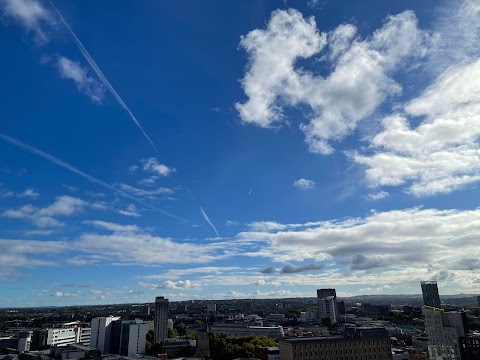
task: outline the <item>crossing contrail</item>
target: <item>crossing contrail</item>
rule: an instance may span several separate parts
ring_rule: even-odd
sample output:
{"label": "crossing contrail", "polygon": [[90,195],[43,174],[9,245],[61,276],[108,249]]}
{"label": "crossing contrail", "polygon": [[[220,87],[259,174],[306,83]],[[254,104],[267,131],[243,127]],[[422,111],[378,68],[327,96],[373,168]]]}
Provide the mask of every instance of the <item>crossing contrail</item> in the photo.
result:
{"label": "crossing contrail", "polygon": [[82,177],[91,182],[106,188],[122,196],[147,207],[157,212],[181,221],[186,221],[184,219],[166,211],[155,207],[135,197],[128,194],[107,183],[92,176],[80,170],[64,161],[53,156],[45,152],[11,137],[0,132],[0,138],[22,149],[46,160],[56,165],[64,168]]}
{"label": "crossing contrail", "polygon": [[133,114],[117,92],[113,87],[105,76],[89,53],[74,32],[70,26],[53,3],[49,0],[50,4],[57,14],[66,28],[67,28],[71,35],[75,43],[79,49],[81,53],[98,77],[103,84],[108,90],[120,105],[128,114],[133,121],[141,131],[145,137],[149,142],[156,152],[158,152],[158,150],[153,142],[147,134],[139,122]]}

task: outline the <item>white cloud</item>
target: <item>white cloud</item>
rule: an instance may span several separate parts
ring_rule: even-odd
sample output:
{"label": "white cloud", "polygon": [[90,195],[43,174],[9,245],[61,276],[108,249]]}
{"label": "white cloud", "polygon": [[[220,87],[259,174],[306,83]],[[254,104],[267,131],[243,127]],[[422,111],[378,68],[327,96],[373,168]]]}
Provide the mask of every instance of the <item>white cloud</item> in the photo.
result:
{"label": "white cloud", "polygon": [[222,274],[226,272],[232,272],[239,269],[238,267],[226,267],[211,266],[207,267],[199,267],[183,269],[170,269],[163,274],[155,275],[148,275],[143,278],[150,279],[177,279],[181,277],[186,275],[209,274],[214,275],[218,275]]}
{"label": "white cloud", "polygon": [[121,214],[121,215],[133,217],[140,217],[141,215],[134,204],[129,204],[126,209],[117,211]]}
{"label": "white cloud", "polygon": [[270,127],[282,120],[282,106],[294,106],[307,105],[311,111],[308,123],[301,125],[311,152],[330,155],[334,150],[328,142],[340,140],[354,131],[360,120],[368,116],[388,97],[401,92],[401,86],[392,79],[391,74],[399,69],[407,58],[423,56],[426,52],[429,37],[427,33],[418,29],[415,14],[411,11],[406,11],[394,16],[389,16],[382,27],[374,32],[373,35],[363,40],[354,37],[356,30],[353,25],[342,25],[328,34],[330,55],[333,70],[326,78],[303,69],[295,69],[295,62],[302,58],[307,59],[319,54],[327,43],[327,34],[318,34],[314,18],[304,19],[298,11],[291,9],[286,11],[277,10],[273,13],[265,30],[256,29],[241,39],[240,45],[246,50],[250,57],[248,68],[242,84],[248,99],[244,104],[236,103],[242,121],[264,127]]}
{"label": "white cloud", "polygon": [[220,236],[215,226],[211,221],[206,213],[202,207],[200,207],[200,211],[202,215],[205,220],[212,228],[217,236],[217,237],[221,237]]}
{"label": "white cloud", "polygon": [[316,185],[314,181],[301,178],[302,179],[295,180],[293,184],[293,186],[294,186],[302,190],[309,190],[315,188]]}
{"label": "white cloud", "polygon": [[263,286],[266,285],[266,281],[262,279],[260,279],[256,281],[255,282],[254,284],[259,286]]}
{"label": "white cloud", "polygon": [[168,280],[161,284],[156,284],[139,282],[138,285],[142,287],[144,287],[152,289],[169,289],[173,290],[182,289],[182,290],[196,287],[199,285],[193,283],[189,280],[181,281],[172,281]]}
{"label": "white cloud", "polygon": [[[416,196],[428,196],[450,192],[476,182],[480,181],[480,84],[477,80],[480,76],[480,59],[470,63],[448,68],[422,95],[405,105],[405,112],[387,117],[383,120],[384,130],[376,135],[371,142],[371,154],[354,153],[352,157],[355,162],[366,167],[366,177],[371,186],[396,186],[409,185],[406,191]],[[415,129],[409,124],[421,116],[422,120]]]}
{"label": "white cloud", "polygon": [[385,198],[389,196],[390,195],[389,193],[384,191],[379,191],[381,192],[369,194],[366,196],[367,200],[372,201],[380,200]]}
{"label": "white cloud", "polygon": [[79,91],[87,95],[93,102],[97,103],[101,103],[103,99],[105,90],[102,84],[93,78],[88,75],[88,71],[77,62],[71,60],[65,57],[61,56],[58,60],[57,66],[61,77],[65,79],[69,79],[74,81]]}
{"label": "white cloud", "polygon": [[[398,266],[424,267],[426,263],[441,266],[448,264],[453,268],[461,269],[460,260],[478,258],[480,254],[475,235],[480,229],[480,210],[442,210],[414,208],[412,209],[387,211],[378,213],[374,212],[363,218],[349,218],[337,221],[331,221],[307,228],[279,230],[275,232],[259,231],[245,232],[238,234],[237,241],[249,246],[251,250],[243,252],[244,256],[268,257],[275,261],[295,257],[297,262],[314,259],[319,256],[326,260],[350,264],[352,270],[382,267],[391,268]],[[264,272],[270,274],[266,268]]]}
{"label": "white cloud", "polygon": [[23,198],[30,198],[34,199],[38,198],[40,194],[38,192],[31,188],[27,188],[24,192],[18,194],[17,196]]}
{"label": "white cloud", "polygon": [[158,175],[163,177],[168,176],[177,171],[175,170],[177,169],[169,167],[166,165],[159,163],[157,159],[153,157],[147,159],[141,160],[143,170],[149,172],[154,173]]}
{"label": "white cloud", "polygon": [[1,0],[0,5],[5,15],[17,22],[26,29],[26,30],[35,34],[35,40],[39,43],[46,43],[49,39],[48,28],[54,25],[55,23],[51,13],[45,8],[41,2],[34,0]]}
{"label": "white cloud", "polygon": [[175,193],[171,188],[160,187],[156,188],[147,190],[134,187],[123,183],[118,184],[114,184],[115,188],[133,196],[145,198],[152,200],[155,200],[159,198],[164,198]]}
{"label": "white cloud", "polygon": [[26,205],[16,210],[6,210],[0,215],[3,217],[29,220],[38,227],[56,227],[64,225],[55,218],[58,217],[67,217],[79,212],[86,206],[86,202],[78,198],[64,195],[65,196],[57,196],[55,202],[43,208],[38,208],[31,205]]}

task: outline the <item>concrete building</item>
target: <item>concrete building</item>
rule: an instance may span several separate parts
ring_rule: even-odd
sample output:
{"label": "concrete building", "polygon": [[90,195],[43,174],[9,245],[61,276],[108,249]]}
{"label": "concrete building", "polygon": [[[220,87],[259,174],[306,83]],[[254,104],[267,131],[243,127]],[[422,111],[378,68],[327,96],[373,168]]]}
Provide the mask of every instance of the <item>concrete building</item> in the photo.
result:
{"label": "concrete building", "polygon": [[63,327],[59,328],[49,328],[47,331],[47,345],[54,346],[75,344],[77,341],[77,332],[74,327],[66,328]]}
{"label": "concrete building", "polygon": [[207,306],[207,312],[215,312],[217,311],[217,307],[216,303],[208,303]]}
{"label": "concrete building", "polygon": [[279,339],[284,338],[284,331],[282,326],[250,326],[245,323],[215,323],[209,327],[209,332],[213,334],[218,334],[223,333],[232,336],[239,336],[237,337],[252,335],[265,336],[270,338]]}
{"label": "concrete building", "polygon": [[460,338],[460,344],[462,355],[462,360],[476,360],[480,359],[480,333],[472,333],[474,334],[469,334],[464,337]]}
{"label": "concrete building", "polygon": [[318,307],[317,311],[318,315],[318,319],[320,320],[328,316],[336,323],[338,316],[338,306],[337,304],[336,289],[327,288],[325,289],[317,289],[317,303]]}
{"label": "concrete building", "polygon": [[279,347],[262,347],[258,349],[259,359],[262,360],[280,360],[280,351]]}
{"label": "concrete building", "polygon": [[110,353],[123,355],[131,357],[137,354],[141,354],[145,353],[146,343],[146,338],[147,326],[146,322],[136,319],[138,320],[127,320],[114,323],[112,328],[112,332],[110,349]]}
{"label": "concrete building", "polygon": [[154,341],[155,343],[159,342],[163,342],[168,336],[167,328],[168,316],[168,299],[166,299],[162,296],[158,296],[155,300],[155,307],[154,328],[155,326],[154,333]]}
{"label": "concrete building", "polygon": [[330,336],[326,337],[309,337],[284,339],[279,342],[280,354],[280,360],[361,360],[369,359],[388,360],[392,359],[391,341],[389,337],[375,338],[348,338],[341,336]]}
{"label": "concrete building", "polygon": [[102,354],[106,354],[110,352],[110,347],[112,327],[112,323],[120,320],[120,317],[108,316],[110,317],[101,317],[93,318],[91,324],[91,332],[90,347],[98,349]]}
{"label": "concrete building", "polygon": [[328,317],[334,322],[338,321],[337,320],[337,316],[336,299],[334,296],[326,296],[328,297],[318,299],[318,310],[319,320],[321,320],[327,317]]}
{"label": "concrete building", "polygon": [[430,359],[435,360],[461,360],[460,338],[466,335],[466,317],[465,313],[459,312],[445,312],[444,310],[427,306],[423,306],[423,312],[426,332],[428,339],[428,350]]}
{"label": "concrete building", "polygon": [[438,290],[437,283],[436,281],[422,281],[421,284],[423,298],[423,302],[425,306],[433,307],[439,309],[441,308],[441,304]]}

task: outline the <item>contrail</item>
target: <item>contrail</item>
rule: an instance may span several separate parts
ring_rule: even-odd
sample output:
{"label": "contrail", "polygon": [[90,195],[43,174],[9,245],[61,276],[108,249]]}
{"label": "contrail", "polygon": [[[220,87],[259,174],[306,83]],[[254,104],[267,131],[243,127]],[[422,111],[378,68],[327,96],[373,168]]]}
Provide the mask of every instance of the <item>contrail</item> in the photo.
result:
{"label": "contrail", "polygon": [[159,209],[132,196],[124,192],[119,190],[113,186],[88,174],[57,158],[43,151],[22,142],[0,132],[0,138],[20,148],[46,160],[54,164],[64,168],[86,179],[91,182],[107,188],[116,193],[122,196],[138,203],[158,212],[181,221],[186,221],[184,219],[161,209]]}
{"label": "contrail", "polygon": [[206,213],[203,209],[204,208],[200,207],[200,212],[201,210],[202,215],[207,223],[210,225],[218,237],[220,237],[220,236],[215,226],[211,221]]}
{"label": "contrail", "polygon": [[102,72],[94,60],[66,21],[58,10],[53,3],[49,0],[51,5],[65,26],[69,31],[73,38],[75,43],[79,49],[85,59],[99,78],[104,85],[120,105],[128,114],[133,121],[138,127],[157,153],[158,150],[153,142],[147,134],[134,115],[130,110]]}

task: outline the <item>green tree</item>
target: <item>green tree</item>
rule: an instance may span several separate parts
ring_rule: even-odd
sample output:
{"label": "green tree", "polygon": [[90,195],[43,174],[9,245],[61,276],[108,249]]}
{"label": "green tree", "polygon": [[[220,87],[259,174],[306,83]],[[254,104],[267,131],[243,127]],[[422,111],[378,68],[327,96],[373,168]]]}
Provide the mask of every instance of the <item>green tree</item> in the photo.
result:
{"label": "green tree", "polygon": [[177,331],[178,335],[183,336],[185,335],[185,324],[181,323],[180,323],[176,325],[174,329]]}
{"label": "green tree", "polygon": [[330,327],[334,324],[333,323],[332,319],[328,316],[327,316],[321,319],[321,325],[326,327]]}
{"label": "green tree", "polygon": [[174,328],[172,328],[174,329],[168,328],[168,337],[170,338],[174,338],[178,337],[178,331]]}

